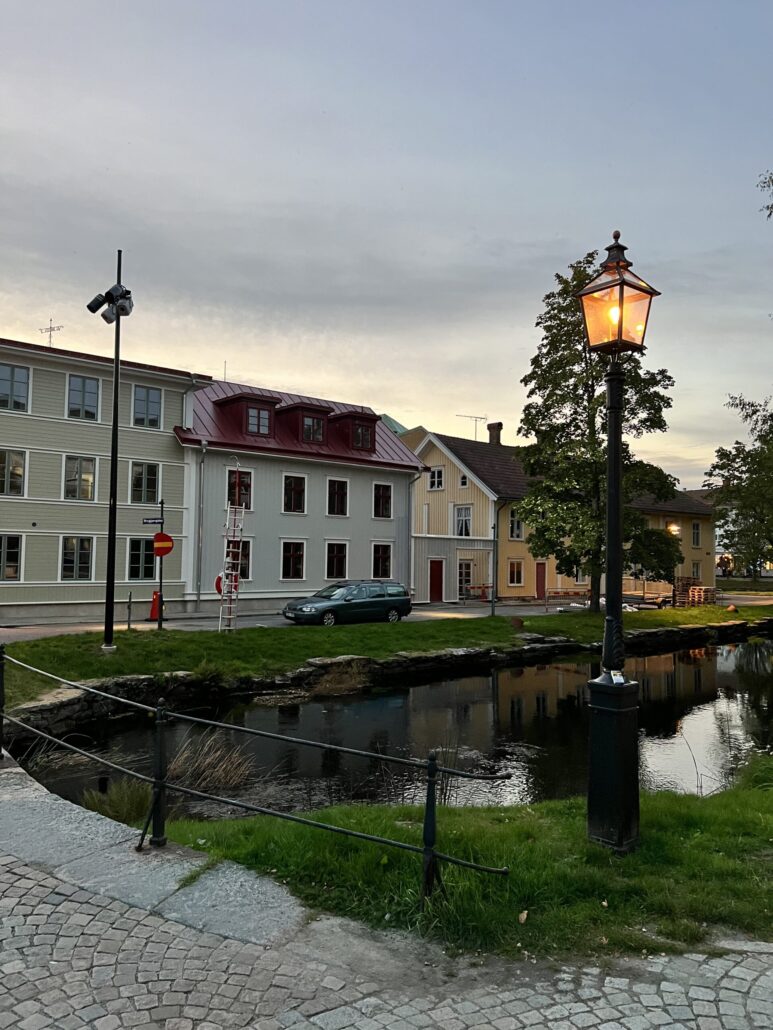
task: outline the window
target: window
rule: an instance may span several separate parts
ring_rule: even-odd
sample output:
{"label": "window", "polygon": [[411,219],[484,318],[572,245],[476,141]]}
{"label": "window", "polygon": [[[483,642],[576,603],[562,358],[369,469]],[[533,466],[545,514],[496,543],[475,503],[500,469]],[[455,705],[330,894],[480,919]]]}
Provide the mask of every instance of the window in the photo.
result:
{"label": "window", "polygon": [[247,409],[247,432],[251,434],[260,435],[270,435],[270,409],[250,406]]}
{"label": "window", "polygon": [[469,537],[471,534],[471,505],[455,506],[455,536]]}
{"label": "window", "polygon": [[298,541],[284,541],[282,544],[282,580],[289,580],[295,579],[300,580],[304,579],[304,555],[305,547],[304,542]]}
{"label": "window", "polygon": [[0,495],[15,496],[23,496],[24,490],[25,452],[20,451],[0,449]]}
{"label": "window", "polygon": [[344,542],[328,542],[326,550],[326,578],[336,580],[341,579],[345,579],[347,575],[347,544]]}
{"label": "window", "polygon": [[692,521],[692,547],[701,547],[701,524],[697,521]]}
{"label": "window", "polygon": [[128,580],[155,580],[155,558],[152,538],[129,539],[129,557]]}
{"label": "window", "polygon": [[701,561],[692,561],[692,578],[699,580],[701,579]]}
{"label": "window", "polygon": [[251,541],[242,539],[241,544],[239,566],[239,582],[251,580]]}
{"label": "window", "polygon": [[227,505],[242,506],[250,511],[252,507],[252,486],[251,471],[242,469],[228,469],[227,476]]}
{"label": "window", "polygon": [[578,569],[575,573],[574,581],[576,585],[584,586],[588,584],[588,578],[587,574]]}
{"label": "window", "polygon": [[302,476],[284,475],[283,508],[283,513],[305,513],[305,497],[306,477]]}
{"label": "window", "polygon": [[523,560],[509,560],[508,565],[508,586],[523,586],[524,581],[523,576]]}
{"label": "window", "polygon": [[91,501],[95,500],[95,473],[96,459],[92,457],[85,457],[73,455],[65,455],[64,499]]}
{"label": "window", "polygon": [[0,409],[4,409],[16,411],[28,411],[29,368],[4,364],[0,364]]}
{"label": "window", "polygon": [[161,428],[161,412],[162,394],[161,389],[141,386],[134,386],[133,423],[134,427]]}
{"label": "window", "polygon": [[348,481],[344,480],[328,479],[328,497],[327,514],[334,516],[348,516]]}
{"label": "window", "polygon": [[376,579],[387,579],[391,578],[392,545],[387,543],[373,545],[373,566],[372,577]]}
{"label": "window", "polygon": [[66,536],[62,538],[62,553],[61,580],[90,580],[92,576],[92,565],[93,539],[89,537]]}
{"label": "window", "polygon": [[0,535],[0,581],[16,581],[20,580],[21,556],[21,535]]}
{"label": "window", "polygon": [[388,519],[392,517],[392,484],[387,484],[375,483],[373,497],[373,513],[375,518],[381,518]]}
{"label": "window", "polygon": [[94,421],[98,420],[99,395],[99,379],[75,375],[69,375],[67,417]]}
{"label": "window", "polygon": [[306,442],[323,442],[324,436],[324,422],[322,417],[316,416],[303,416],[303,440]]}
{"label": "window", "polygon": [[460,474],[460,479],[459,484],[460,488],[467,488],[469,484],[468,482],[468,478],[466,474]]}
{"label": "window", "polygon": [[154,504],[158,503],[159,466],[154,463],[132,462],[131,470],[131,504]]}
{"label": "window", "polygon": [[373,449],[373,428],[372,426],[359,423],[355,423],[353,434],[353,448],[360,449],[369,450]]}
{"label": "window", "polygon": [[443,489],[443,467],[430,468],[429,475],[429,490],[439,490]]}
{"label": "window", "polygon": [[509,521],[509,539],[514,540],[524,540],[523,522],[516,516],[515,512],[511,509]]}

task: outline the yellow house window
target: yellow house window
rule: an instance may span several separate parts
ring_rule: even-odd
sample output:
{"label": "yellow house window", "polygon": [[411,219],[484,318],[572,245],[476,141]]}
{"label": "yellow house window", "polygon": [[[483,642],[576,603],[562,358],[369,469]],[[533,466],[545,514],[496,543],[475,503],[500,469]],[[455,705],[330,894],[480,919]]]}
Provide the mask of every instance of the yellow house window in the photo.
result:
{"label": "yellow house window", "polygon": [[701,547],[701,523],[695,520],[692,524],[692,547]]}
{"label": "yellow house window", "polygon": [[524,581],[523,578],[523,560],[509,560],[508,565],[508,586],[522,586]]}

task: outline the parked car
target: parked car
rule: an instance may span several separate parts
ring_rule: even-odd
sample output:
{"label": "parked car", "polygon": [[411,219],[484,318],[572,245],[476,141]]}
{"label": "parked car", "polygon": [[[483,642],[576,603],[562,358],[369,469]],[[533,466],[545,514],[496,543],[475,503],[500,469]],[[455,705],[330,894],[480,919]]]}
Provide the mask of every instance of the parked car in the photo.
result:
{"label": "parked car", "polygon": [[337,582],[325,587],[309,597],[288,602],[282,612],[285,618],[299,624],[320,624],[331,627],[337,623],[382,620],[394,623],[411,612],[412,606],[408,590],[405,586],[394,581],[374,580],[349,580]]}

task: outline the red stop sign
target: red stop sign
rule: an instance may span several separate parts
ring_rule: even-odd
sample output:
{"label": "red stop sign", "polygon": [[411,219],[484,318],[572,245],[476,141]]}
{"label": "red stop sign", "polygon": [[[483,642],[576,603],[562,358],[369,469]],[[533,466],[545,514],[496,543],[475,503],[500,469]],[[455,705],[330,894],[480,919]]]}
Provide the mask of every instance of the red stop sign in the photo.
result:
{"label": "red stop sign", "polygon": [[165,533],[159,532],[153,536],[153,547],[155,556],[159,557],[163,557],[169,553],[174,548],[174,542],[171,536]]}

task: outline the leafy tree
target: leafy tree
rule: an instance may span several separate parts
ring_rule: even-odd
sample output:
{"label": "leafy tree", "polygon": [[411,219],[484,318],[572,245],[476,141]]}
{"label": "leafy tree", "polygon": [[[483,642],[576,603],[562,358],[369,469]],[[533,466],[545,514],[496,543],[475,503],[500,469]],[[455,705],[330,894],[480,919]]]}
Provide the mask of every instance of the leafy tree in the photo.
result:
{"label": "leafy tree", "polygon": [[[528,391],[518,433],[536,441],[523,449],[524,467],[533,482],[528,497],[518,505],[518,516],[532,528],[528,541],[531,553],[538,557],[555,556],[560,574],[571,575],[581,571],[591,578],[591,609],[599,609],[600,582],[605,563],[604,547],[606,496],[606,391],[604,379],[610,360],[607,356],[589,354],[585,345],[582,317],[576,294],[596,273],[597,251],[569,265],[569,275],[556,274],[556,288],[544,297],[544,309],[535,323],[543,335],[528,373],[521,381]],[[623,458],[624,541],[636,546],[638,564],[660,571],[665,553],[674,546],[664,531],[645,534],[646,518],[627,503],[645,493],[663,501],[675,493],[675,480],[657,467],[636,459],[624,441]],[[620,358],[625,370],[624,434],[635,439],[646,433],[666,431],[664,413],[672,404],[666,392],[674,381],[664,368],[653,372],[642,367],[640,355],[627,354]]]}
{"label": "leafy tree", "polygon": [[769,194],[770,198],[769,202],[764,205],[761,210],[766,213],[767,220],[773,217],[773,171],[768,170],[760,176],[757,186],[760,190]]}
{"label": "leafy tree", "polygon": [[764,562],[773,560],[773,414],[770,397],[758,402],[731,395],[726,406],[737,412],[747,431],[749,442],[735,441],[731,447],[718,447],[704,485],[713,491],[720,543],[743,565],[751,566],[755,574]]}

